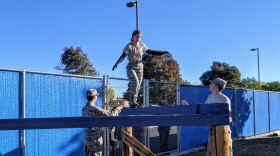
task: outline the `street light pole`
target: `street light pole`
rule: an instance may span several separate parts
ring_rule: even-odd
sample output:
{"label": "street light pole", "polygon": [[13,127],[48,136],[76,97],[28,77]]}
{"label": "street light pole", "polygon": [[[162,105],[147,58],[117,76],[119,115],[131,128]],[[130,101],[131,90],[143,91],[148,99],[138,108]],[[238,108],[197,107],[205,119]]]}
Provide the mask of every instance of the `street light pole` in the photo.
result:
{"label": "street light pole", "polygon": [[250,50],[253,51],[257,51],[258,61],[258,79],[260,85],[260,74],[259,61],[259,48],[254,48]]}
{"label": "street light pole", "polygon": [[134,1],[136,2],[130,2],[125,5],[130,8],[136,6],[136,30],[139,30],[139,22],[138,9],[138,0]]}
{"label": "street light pole", "polygon": [[136,0],[136,30],[139,30],[139,26],[138,13],[138,0]]}

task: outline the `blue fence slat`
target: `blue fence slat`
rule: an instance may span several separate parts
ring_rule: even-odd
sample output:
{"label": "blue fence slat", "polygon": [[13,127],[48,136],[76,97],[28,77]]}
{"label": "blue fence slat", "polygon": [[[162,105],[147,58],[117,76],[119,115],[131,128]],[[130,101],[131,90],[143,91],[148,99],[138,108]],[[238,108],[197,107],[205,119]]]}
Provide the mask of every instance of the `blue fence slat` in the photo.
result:
{"label": "blue fence slat", "polygon": [[187,100],[189,104],[204,104],[209,94],[210,94],[209,87],[197,86],[191,86],[181,85],[180,90],[180,100]]}
{"label": "blue fence slat", "polygon": [[[81,111],[86,102],[86,98],[85,93],[87,89],[94,88],[100,93],[102,89],[102,83],[100,79],[81,78],[77,77],[64,76],[30,73],[26,73],[26,118],[36,118],[59,117],[79,117],[82,115]],[[28,155],[65,155],[84,155],[83,148],[84,129],[80,128],[76,128],[72,129],[46,130],[30,130],[26,131],[26,147],[25,154]],[[102,105],[102,97],[101,94],[97,101],[97,105]]]}
{"label": "blue fence slat", "polygon": [[[6,119],[19,118],[20,116],[20,72],[4,71],[0,71],[0,107],[3,109],[0,109],[0,118],[2,119]],[[13,131],[0,131],[0,155],[20,155],[20,131],[15,130]]]}
{"label": "blue fence slat", "polygon": [[209,130],[209,126],[182,126],[181,129],[181,146],[181,150],[188,150],[195,147],[201,146],[207,143],[208,139]]}
{"label": "blue fence slat", "polygon": [[237,137],[236,122],[235,120],[236,118],[235,103],[236,105],[235,98],[236,98],[235,95],[235,89],[226,88],[222,93],[224,94],[230,99],[231,103],[231,107],[232,123],[230,124],[230,128],[232,132],[231,135],[232,139],[233,138]]}
{"label": "blue fence slat", "polygon": [[[181,129],[181,138],[180,149],[182,150],[186,150],[199,146],[203,145],[207,140],[209,130],[208,126],[182,126]],[[204,104],[210,92],[208,87],[194,86],[189,86],[181,85],[180,90],[180,100],[187,100],[190,105],[195,104]],[[198,135],[194,135],[194,133],[196,134]]]}
{"label": "blue fence slat", "polygon": [[256,91],[255,92],[255,114],[256,134],[259,134],[269,132],[269,125],[268,102],[268,92]]}
{"label": "blue fence slat", "polygon": [[269,95],[269,100],[270,104],[269,102],[270,108],[270,127],[271,125],[270,130],[272,131],[279,130],[280,128],[279,111],[280,113],[280,93],[278,92],[270,92]]}
{"label": "blue fence slat", "polygon": [[237,102],[236,100],[236,105],[237,111],[236,109],[237,121],[236,125],[237,127],[237,136],[239,137],[246,136],[250,136],[254,135],[254,106],[253,102],[254,102],[253,96],[253,92],[252,90],[248,90],[238,89],[236,92]]}

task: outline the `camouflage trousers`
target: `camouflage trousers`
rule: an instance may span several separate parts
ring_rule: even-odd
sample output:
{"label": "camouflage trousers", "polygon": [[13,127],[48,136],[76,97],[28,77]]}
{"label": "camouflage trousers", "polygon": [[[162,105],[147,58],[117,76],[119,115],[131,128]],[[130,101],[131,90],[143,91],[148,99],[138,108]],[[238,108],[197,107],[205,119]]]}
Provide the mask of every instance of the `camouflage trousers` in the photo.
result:
{"label": "camouflage trousers", "polygon": [[130,104],[135,104],[135,103],[137,100],[138,96],[141,86],[143,79],[143,66],[142,62],[140,63],[128,63],[127,68],[126,66],[127,76],[130,82],[129,83],[129,100]]}
{"label": "camouflage trousers", "polygon": [[102,148],[103,140],[100,134],[99,133],[100,130],[98,129],[96,130],[86,130],[85,141],[85,156],[101,156],[102,154]]}
{"label": "camouflage trousers", "polygon": [[100,151],[94,151],[94,147],[89,146],[85,145],[85,156],[102,156],[102,152]]}
{"label": "camouflage trousers", "polygon": [[[207,147],[207,156],[211,156],[212,155],[211,152],[211,147],[212,147],[211,143],[211,139],[210,132],[211,128],[215,128],[214,127],[210,127],[209,130],[208,138]],[[229,148],[230,156],[234,155],[233,154],[232,144],[231,133],[230,127],[228,127],[229,132],[228,130],[229,140],[230,138],[229,143]]]}

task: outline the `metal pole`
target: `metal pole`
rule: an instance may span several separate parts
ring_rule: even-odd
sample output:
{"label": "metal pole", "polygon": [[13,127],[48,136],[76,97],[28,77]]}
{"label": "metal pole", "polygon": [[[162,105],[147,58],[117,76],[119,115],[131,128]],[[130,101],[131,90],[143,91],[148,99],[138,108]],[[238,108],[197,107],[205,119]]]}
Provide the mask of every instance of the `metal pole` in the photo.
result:
{"label": "metal pole", "polygon": [[[103,127],[102,130],[103,146],[102,152],[104,156],[109,156],[108,152],[109,146],[109,139],[108,132],[109,132],[107,127]],[[103,92],[102,97],[103,97],[102,100],[102,104],[108,103],[107,95],[108,93],[108,77],[107,75],[103,75],[102,88]]]}
{"label": "metal pole", "polygon": [[[25,74],[26,74],[25,70],[22,71],[21,86],[21,107],[22,105],[21,112],[22,110],[21,114],[21,118],[23,118],[23,120],[26,116],[26,109],[25,111],[26,105],[25,107],[26,103],[25,101],[26,101],[25,93],[26,95],[25,91],[26,93],[25,87],[26,89],[25,82],[26,84],[25,79],[26,79]],[[21,156],[25,156],[25,151],[26,139],[26,135],[25,130],[22,130],[20,131],[21,135]]]}
{"label": "metal pole", "polygon": [[180,105],[181,104],[180,99],[180,84],[178,81],[176,84],[176,105]]}
{"label": "metal pole", "polygon": [[138,13],[138,0],[136,0],[136,30],[139,30],[139,26]]}
{"label": "metal pole", "polygon": [[259,49],[257,47],[258,59],[258,76],[259,86],[260,84],[260,74],[259,61]]}
{"label": "metal pole", "polygon": [[[109,101],[109,82],[108,75],[106,75],[105,78],[105,88],[106,92],[105,96],[106,100],[105,100],[107,105],[105,109],[108,110],[110,110]],[[110,154],[110,138],[109,131],[109,127],[104,128],[106,129],[106,148],[107,146],[106,151],[106,155],[104,156],[109,156]]]}
{"label": "metal pole", "polygon": [[[143,101],[144,107],[149,107],[149,80],[145,79],[143,81]],[[150,148],[150,134],[149,127],[144,127],[144,145],[149,148]]]}

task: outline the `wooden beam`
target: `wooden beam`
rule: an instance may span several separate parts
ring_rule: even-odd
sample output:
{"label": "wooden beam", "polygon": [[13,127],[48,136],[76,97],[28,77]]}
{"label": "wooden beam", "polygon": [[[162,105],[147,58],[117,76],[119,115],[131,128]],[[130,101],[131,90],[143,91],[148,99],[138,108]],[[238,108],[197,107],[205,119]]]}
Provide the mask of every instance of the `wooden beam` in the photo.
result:
{"label": "wooden beam", "polygon": [[229,109],[229,105],[227,104],[220,103],[218,104],[206,104],[188,105],[170,106],[158,107],[154,107],[136,108],[138,109],[131,108],[127,108],[122,110],[121,115],[176,115],[182,115],[201,114],[230,114]]}
{"label": "wooden beam", "polygon": [[122,151],[122,156],[133,156],[133,150],[129,145],[127,142],[127,140],[123,139],[126,137],[124,136],[123,135],[124,135],[123,132],[124,132],[128,133],[126,134],[132,137],[132,127],[125,127],[122,133]]}
{"label": "wooden beam", "polygon": [[221,125],[229,125],[229,114],[224,114],[222,115],[157,115],[153,116],[149,115],[143,116],[128,116],[106,117],[74,117],[52,118],[37,118],[15,119],[0,119],[0,130],[10,130],[31,129],[43,129],[66,128],[76,128],[99,127],[125,127],[136,126],[140,127],[149,126],[173,126],[196,125],[200,126]]}
{"label": "wooden beam", "polygon": [[[136,152],[140,155],[143,156],[157,156],[151,151],[135,138],[125,131],[122,131],[122,139],[123,143],[124,143],[130,147]],[[125,154],[124,156],[126,156]]]}

